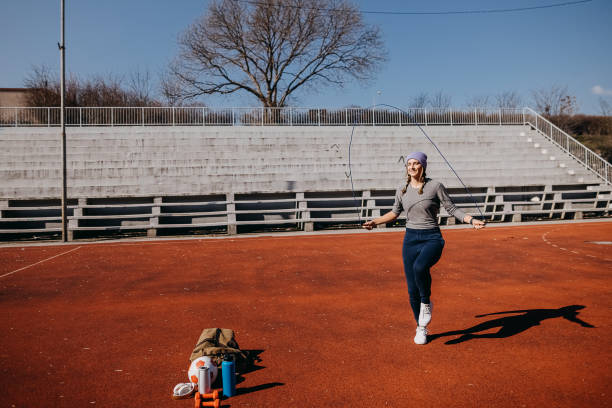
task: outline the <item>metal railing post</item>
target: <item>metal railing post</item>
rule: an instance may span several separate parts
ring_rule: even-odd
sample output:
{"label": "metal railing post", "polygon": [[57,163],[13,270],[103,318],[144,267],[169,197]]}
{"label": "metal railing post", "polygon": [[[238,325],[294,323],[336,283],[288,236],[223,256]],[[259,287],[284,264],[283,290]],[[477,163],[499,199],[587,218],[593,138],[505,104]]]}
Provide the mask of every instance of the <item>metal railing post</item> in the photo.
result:
{"label": "metal railing post", "polygon": [[499,108],[499,125],[502,126],[502,115],[501,108]]}
{"label": "metal railing post", "polygon": [[427,110],[428,109],[424,108],[424,112],[425,126],[428,126],[427,114]]}
{"label": "metal railing post", "polygon": [[551,140],[555,140],[553,138],[552,132],[553,128],[552,130],[552,124],[553,123],[549,122],[549,129],[550,129],[549,133],[549,137]]}
{"label": "metal railing post", "polygon": [[262,107],[261,110],[261,126],[264,126],[264,107]]}
{"label": "metal railing post", "polygon": [[477,114],[477,110],[475,107],[474,111],[474,115],[475,123],[476,127],[478,125]]}
{"label": "metal railing post", "polygon": [[79,127],[82,127],[82,107],[79,107]]}
{"label": "metal railing post", "polygon": [[348,126],[348,108],[345,108],[345,125]]}
{"label": "metal railing post", "polygon": [[146,108],[142,107],[141,110],[142,125],[144,128],[145,122],[145,114],[144,116],[145,109]]}
{"label": "metal railing post", "polygon": [[111,116],[111,127],[115,126],[114,125],[114,108],[112,107],[110,108]]}
{"label": "metal railing post", "polygon": [[290,122],[290,126],[293,126],[292,109],[293,108],[289,107],[289,114]]}
{"label": "metal railing post", "polygon": [[14,123],[14,127],[18,127],[18,108],[15,108]]}
{"label": "metal railing post", "polygon": [[175,126],[175,108],[173,105],[172,110],[172,126]]}
{"label": "metal railing post", "polygon": [[47,108],[48,118],[48,127],[50,127],[50,122],[51,108],[49,107]]}

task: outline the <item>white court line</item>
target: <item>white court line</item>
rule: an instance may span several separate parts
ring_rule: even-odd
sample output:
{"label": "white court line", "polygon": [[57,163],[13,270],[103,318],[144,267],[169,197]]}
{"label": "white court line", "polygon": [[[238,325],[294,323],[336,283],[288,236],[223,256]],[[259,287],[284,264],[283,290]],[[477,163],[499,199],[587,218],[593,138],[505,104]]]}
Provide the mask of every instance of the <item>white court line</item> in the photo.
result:
{"label": "white court line", "polygon": [[562,247],[559,246],[553,243],[547,239],[547,235],[552,232],[555,232],[560,229],[558,228],[555,229],[547,232],[541,235],[542,240],[546,242],[548,244],[560,250],[567,251],[568,251],[575,254],[584,256],[595,259],[599,259],[605,261],[612,261],[612,259],[604,258],[599,258],[595,256],[588,254],[584,254],[579,251],[576,251]]}
{"label": "white court line", "polygon": [[36,265],[55,258],[68,253],[72,252],[81,248],[81,246],[80,246],[70,250],[53,256],[42,260],[27,266],[21,268],[3,275],[0,275],[0,278],[2,278],[18,272]]}

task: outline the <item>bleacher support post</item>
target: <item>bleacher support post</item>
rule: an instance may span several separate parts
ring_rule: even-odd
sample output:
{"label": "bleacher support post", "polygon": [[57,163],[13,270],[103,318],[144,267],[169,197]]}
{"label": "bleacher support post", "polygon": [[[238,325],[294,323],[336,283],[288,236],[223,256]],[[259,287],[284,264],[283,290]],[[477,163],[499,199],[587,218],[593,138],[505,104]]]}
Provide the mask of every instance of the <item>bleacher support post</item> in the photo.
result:
{"label": "bleacher support post", "polygon": [[370,199],[371,195],[371,191],[369,190],[363,190],[362,193],[361,199],[362,207],[364,201],[366,202],[365,209],[365,214],[362,208],[362,210],[360,210],[360,217],[364,218],[364,220],[368,218],[372,208],[374,208],[375,201]]}
{"label": "bleacher support post", "polygon": [[310,213],[307,209],[307,201],[305,201],[304,193],[299,191],[296,195],[296,200],[298,200],[298,208],[300,212],[300,216],[303,221],[303,230],[306,232],[311,232],[315,229],[312,221],[310,221]]}
{"label": "bleacher support post", "polygon": [[550,210],[548,218],[552,220],[556,206],[557,198],[561,198],[558,194],[553,192],[552,185],[544,185],[544,193],[541,207],[542,211],[547,210],[546,206],[549,205],[548,211]]}
{"label": "bleacher support post", "polygon": [[[74,239],[74,232],[78,227],[78,219],[71,218],[70,217],[68,221],[67,236],[67,241],[73,241]],[[76,213],[76,208],[75,211]]]}
{"label": "bleacher support post", "polygon": [[[488,186],[484,202],[484,210],[485,214],[488,212],[494,212],[495,210],[495,191],[494,187],[493,187]],[[490,197],[492,197],[493,198],[493,202],[490,202]],[[484,219],[487,219],[486,215]],[[492,206],[489,204],[493,204]]]}
{"label": "bleacher support post", "polygon": [[598,191],[596,198],[600,201],[596,201],[596,206],[600,208],[604,208],[605,209],[602,214],[606,216],[610,215],[610,209],[612,209],[612,192],[608,189],[606,190],[602,190]]}
{"label": "bleacher support post", "polygon": [[161,210],[162,198],[160,197],[154,197],[154,204],[151,209],[152,213],[152,217],[150,219],[150,228],[147,229],[147,237],[151,238],[156,237],[157,233],[157,227],[159,224],[159,215],[161,214]]}
{"label": "bleacher support post", "polygon": [[78,200],[78,204],[76,208],[74,208],[73,212],[73,216],[75,217],[79,217],[83,216],[83,206],[84,208],[87,204],[87,199],[85,198],[79,198]]}
{"label": "bleacher support post", "polygon": [[[380,216],[380,210],[376,208],[376,200],[371,198],[371,190],[365,190],[362,194],[362,199],[366,199],[366,213],[363,221],[370,220]],[[379,226],[381,228],[387,227],[384,224]]]}
{"label": "bleacher support post", "polygon": [[[563,194],[560,192],[556,192],[553,196],[553,204],[551,208],[553,210],[559,209],[563,210],[560,214],[560,219],[565,219],[566,209],[567,209],[571,206],[566,205],[566,204],[563,200]],[[550,218],[552,218],[555,213],[552,210]],[[557,203],[559,203],[561,208],[557,208]],[[552,190],[552,185],[551,188]]]}
{"label": "bleacher support post", "polygon": [[226,203],[227,219],[227,231],[228,235],[236,235],[237,233],[236,215],[235,210],[234,193],[226,193],[226,199],[227,205]]}
{"label": "bleacher support post", "polygon": [[512,215],[512,217],[511,221],[514,222],[514,218],[512,214],[513,209],[511,203],[507,203],[503,202],[503,198],[502,196],[498,196],[497,198],[496,196],[496,202],[499,198],[499,201],[503,203],[503,214],[501,219],[503,222],[507,222],[508,217]]}
{"label": "bleacher support post", "polygon": [[77,206],[73,211],[73,216],[68,220],[67,233],[67,241],[74,241],[74,232],[78,227],[79,222],[77,217],[83,216],[83,209],[87,204],[87,198],[79,198]]}

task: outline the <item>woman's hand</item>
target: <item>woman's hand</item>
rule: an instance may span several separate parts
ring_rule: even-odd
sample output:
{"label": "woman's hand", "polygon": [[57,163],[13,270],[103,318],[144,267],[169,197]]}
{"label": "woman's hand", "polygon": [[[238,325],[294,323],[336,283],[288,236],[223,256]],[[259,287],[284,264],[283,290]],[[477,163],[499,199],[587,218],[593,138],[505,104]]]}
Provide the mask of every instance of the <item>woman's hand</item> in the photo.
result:
{"label": "woman's hand", "polygon": [[365,222],[362,226],[362,228],[369,230],[370,230],[376,226],[377,225],[373,220]]}
{"label": "woman's hand", "polygon": [[394,212],[390,211],[389,212],[382,216],[378,217],[373,220],[366,222],[362,225],[362,228],[370,230],[375,227],[379,224],[385,224],[393,221],[398,218],[398,214],[392,213]]}
{"label": "woman's hand", "polygon": [[481,229],[485,227],[485,222],[482,221],[474,218],[471,221],[472,224],[475,229]]}

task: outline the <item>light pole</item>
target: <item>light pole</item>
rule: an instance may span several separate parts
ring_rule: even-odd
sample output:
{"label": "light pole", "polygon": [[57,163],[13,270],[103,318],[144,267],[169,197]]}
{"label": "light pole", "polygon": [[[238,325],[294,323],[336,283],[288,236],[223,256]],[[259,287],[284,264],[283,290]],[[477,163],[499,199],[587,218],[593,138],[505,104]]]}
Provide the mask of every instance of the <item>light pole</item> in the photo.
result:
{"label": "light pole", "polygon": [[60,59],[61,71],[61,88],[60,92],[61,100],[60,106],[61,135],[62,165],[62,188],[61,199],[62,233],[62,241],[66,243],[68,238],[67,229],[67,188],[66,141],[65,118],[65,38],[64,40],[65,31],[64,27],[65,15],[64,6],[65,0],[61,0],[61,37],[60,42],[58,45],[61,57]]}
{"label": "light pole", "polygon": [[372,105],[373,109],[376,105],[376,101],[377,95],[379,98],[382,93],[382,91],[381,90],[377,90],[373,97],[373,101]]}
{"label": "light pole", "polygon": [[377,95],[380,96],[382,92],[381,90],[377,90],[374,96],[373,95],[372,110],[372,123],[374,127],[375,125],[375,113],[376,101],[376,97]]}

